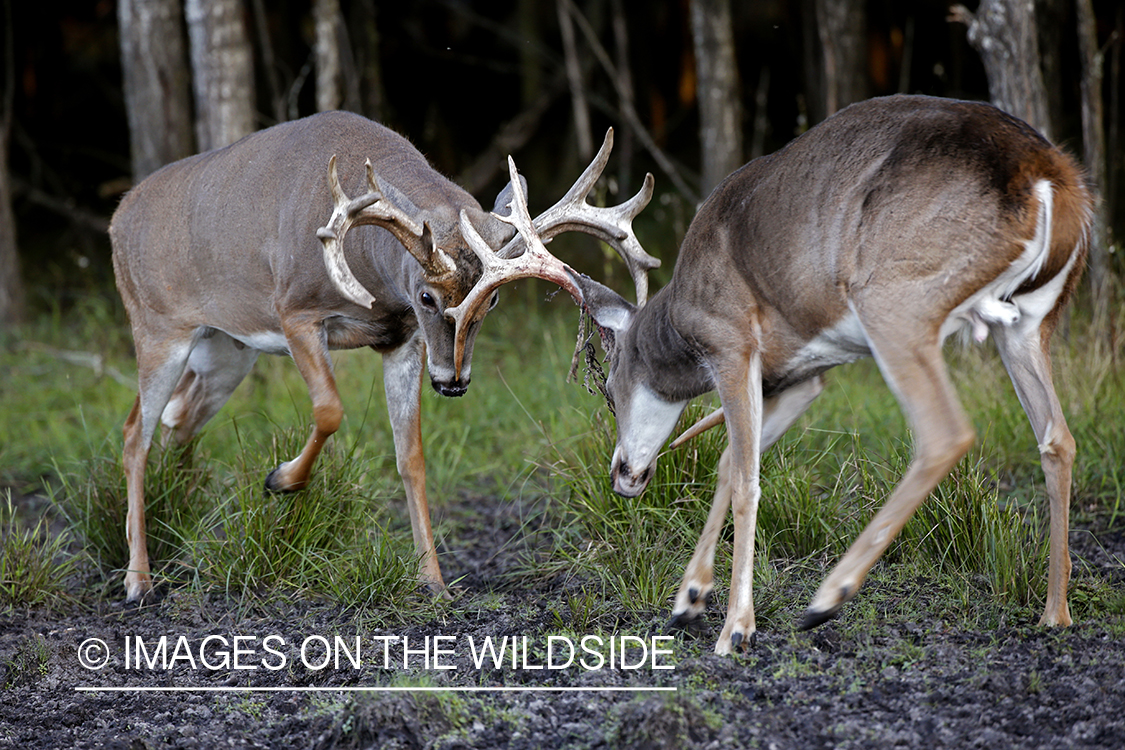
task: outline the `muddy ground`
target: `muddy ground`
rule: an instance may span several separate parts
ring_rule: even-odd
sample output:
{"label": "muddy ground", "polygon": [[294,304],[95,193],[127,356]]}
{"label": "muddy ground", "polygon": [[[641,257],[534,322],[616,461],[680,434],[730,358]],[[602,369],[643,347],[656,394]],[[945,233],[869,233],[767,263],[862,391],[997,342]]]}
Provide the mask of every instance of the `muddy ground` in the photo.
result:
{"label": "muddy ground", "polygon": [[[514,585],[501,573],[524,560],[533,538],[504,507],[442,551],[447,579],[462,578],[462,601],[419,625],[379,627],[379,615],[278,595],[254,605],[173,589],[152,607],[128,608],[114,602],[60,612],[21,610],[0,615],[0,747],[23,748],[698,748],[1125,748],[1125,642],[1095,621],[1061,632],[1047,632],[1020,621],[986,632],[949,628],[941,620],[907,621],[889,605],[870,627],[856,627],[849,613],[809,634],[793,632],[799,611],[778,614],[763,625],[754,650],[735,659],[709,653],[722,618],[715,610],[697,633],[658,641],[667,612],[634,613],[615,607],[579,622],[573,604],[582,581]],[[1077,577],[1096,571],[1125,586],[1125,535],[1073,534]],[[487,638],[508,639],[502,666],[474,664]],[[341,662],[324,661],[337,636],[359,665],[337,649]],[[612,655],[605,643],[580,639],[590,633],[616,636]],[[860,596],[884,586],[877,569]],[[918,581],[915,590],[889,593],[923,597],[929,582]],[[508,689],[438,693],[441,687]],[[625,638],[624,669],[616,646]]]}

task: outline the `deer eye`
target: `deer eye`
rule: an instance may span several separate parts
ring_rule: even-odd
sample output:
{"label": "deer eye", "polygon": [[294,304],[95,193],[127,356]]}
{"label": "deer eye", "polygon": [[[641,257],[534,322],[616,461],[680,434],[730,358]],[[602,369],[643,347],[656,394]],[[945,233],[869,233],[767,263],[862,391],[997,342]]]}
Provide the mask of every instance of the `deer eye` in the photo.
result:
{"label": "deer eye", "polygon": [[419,297],[421,304],[428,309],[437,311],[437,302],[433,295],[427,291],[422,291]]}

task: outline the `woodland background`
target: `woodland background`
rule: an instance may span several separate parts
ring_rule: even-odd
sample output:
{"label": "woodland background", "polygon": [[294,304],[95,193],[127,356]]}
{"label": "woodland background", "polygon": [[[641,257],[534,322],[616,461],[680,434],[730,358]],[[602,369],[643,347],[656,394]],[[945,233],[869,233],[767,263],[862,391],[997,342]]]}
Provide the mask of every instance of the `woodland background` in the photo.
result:
{"label": "woodland background", "polygon": [[377,119],[409,137],[435,165],[487,203],[504,180],[503,159],[511,152],[530,180],[533,209],[565,190],[609,125],[618,131],[608,191],[632,194],[647,170],[657,174],[656,210],[673,217],[673,230],[642,241],[671,268],[678,240],[698,203],[723,176],[754,156],[773,151],[851,100],[899,92],[991,100],[1031,122],[1084,161],[1104,200],[1084,298],[1096,308],[1111,301],[1124,262],[1113,249],[1125,230],[1122,176],[1120,63],[1125,9],[1117,0],[986,0],[972,10],[941,0],[759,0],[546,0],[279,0],[62,0],[50,3],[3,0],[0,96],[0,329],[44,311],[64,309],[83,294],[113,295],[107,221],[125,189],[164,163],[230,142],[253,130],[325,109],[346,108]]}

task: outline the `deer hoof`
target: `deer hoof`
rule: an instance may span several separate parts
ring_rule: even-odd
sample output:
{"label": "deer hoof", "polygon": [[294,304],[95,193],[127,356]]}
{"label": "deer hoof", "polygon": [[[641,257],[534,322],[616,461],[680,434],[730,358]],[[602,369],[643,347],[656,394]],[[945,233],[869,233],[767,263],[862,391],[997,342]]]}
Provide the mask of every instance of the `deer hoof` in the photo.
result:
{"label": "deer hoof", "polygon": [[666,633],[678,630],[685,630],[694,622],[698,619],[699,614],[689,611],[677,613],[672,616],[665,627]]}
{"label": "deer hoof", "polygon": [[264,483],[264,494],[294,492],[304,488],[304,484],[296,485],[287,485],[283,480],[284,471],[290,462],[284,462],[272,470],[267,476]]}
{"label": "deer hoof", "polygon": [[805,613],[798,627],[799,631],[807,631],[819,626],[836,617],[840,608],[836,607],[831,609],[818,611],[810,608]]}
{"label": "deer hoof", "polygon": [[126,603],[131,604],[135,603],[139,604],[150,598],[153,591],[153,584],[151,576],[148,572],[139,572],[131,571],[127,573],[125,581],[126,595]]}

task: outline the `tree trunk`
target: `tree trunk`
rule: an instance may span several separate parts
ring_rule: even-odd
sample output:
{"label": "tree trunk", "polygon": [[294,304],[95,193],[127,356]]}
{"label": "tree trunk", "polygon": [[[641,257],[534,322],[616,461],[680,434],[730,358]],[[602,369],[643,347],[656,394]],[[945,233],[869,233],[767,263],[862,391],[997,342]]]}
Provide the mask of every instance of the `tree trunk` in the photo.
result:
{"label": "tree trunk", "polygon": [[184,40],[183,14],[180,0],[118,0],[118,14],[125,100],[128,119],[134,181],[138,182],[162,166],[191,154],[193,150],[190,86]]}
{"label": "tree trunk", "polygon": [[372,119],[383,122],[390,118],[386,108],[386,95],[384,87],[380,54],[380,41],[378,29],[377,8],[375,0],[362,0],[353,4],[350,26],[353,30],[352,36],[355,41],[356,68],[359,80],[360,94],[360,108],[363,114]]}
{"label": "tree trunk", "polygon": [[869,96],[867,72],[866,10],[864,0],[806,0],[803,5],[806,70],[807,103],[810,124],[815,124],[851,103],[865,99]]}
{"label": "tree trunk", "polygon": [[701,195],[708,195],[719,182],[743,164],[742,143],[742,112],[738,71],[735,54],[730,0],[691,0],[691,18],[697,77],[697,94],[699,106],[702,158]]}
{"label": "tree trunk", "polygon": [[988,81],[991,102],[998,107],[1026,121],[1050,140],[1052,132],[1047,103],[1047,94],[1041,69],[1034,4],[1021,0],[983,0],[975,14],[960,5],[951,7],[951,20],[967,24],[967,39],[982,58]]}
{"label": "tree trunk", "polygon": [[186,0],[186,6],[195,96],[197,137],[199,149],[204,151],[226,146],[255,130],[255,101],[251,47],[240,0]]}
{"label": "tree trunk", "polygon": [[314,0],[313,9],[315,32],[315,41],[314,46],[316,77],[316,103],[318,112],[339,109],[343,100],[343,79],[339,33],[341,24],[339,0]]}
{"label": "tree trunk", "polygon": [[[1085,166],[1094,185],[1104,195],[1107,183],[1106,142],[1102,96],[1103,68],[1103,55],[1098,45],[1096,21],[1091,0],[1077,0],[1078,38],[1082,62],[1081,90],[1083,147]],[[1094,298],[1095,320],[1101,320],[1108,309],[1109,291],[1107,243],[1108,213],[1105,201],[1099,198],[1095,208],[1093,232],[1091,237],[1088,274]]]}
{"label": "tree trunk", "polygon": [[14,66],[13,39],[10,0],[4,0],[4,52],[3,65],[5,70],[0,108],[0,332],[10,328],[23,320],[25,312],[25,295],[20,268],[12,200],[11,182],[8,165],[8,151],[10,138],[14,92]]}

